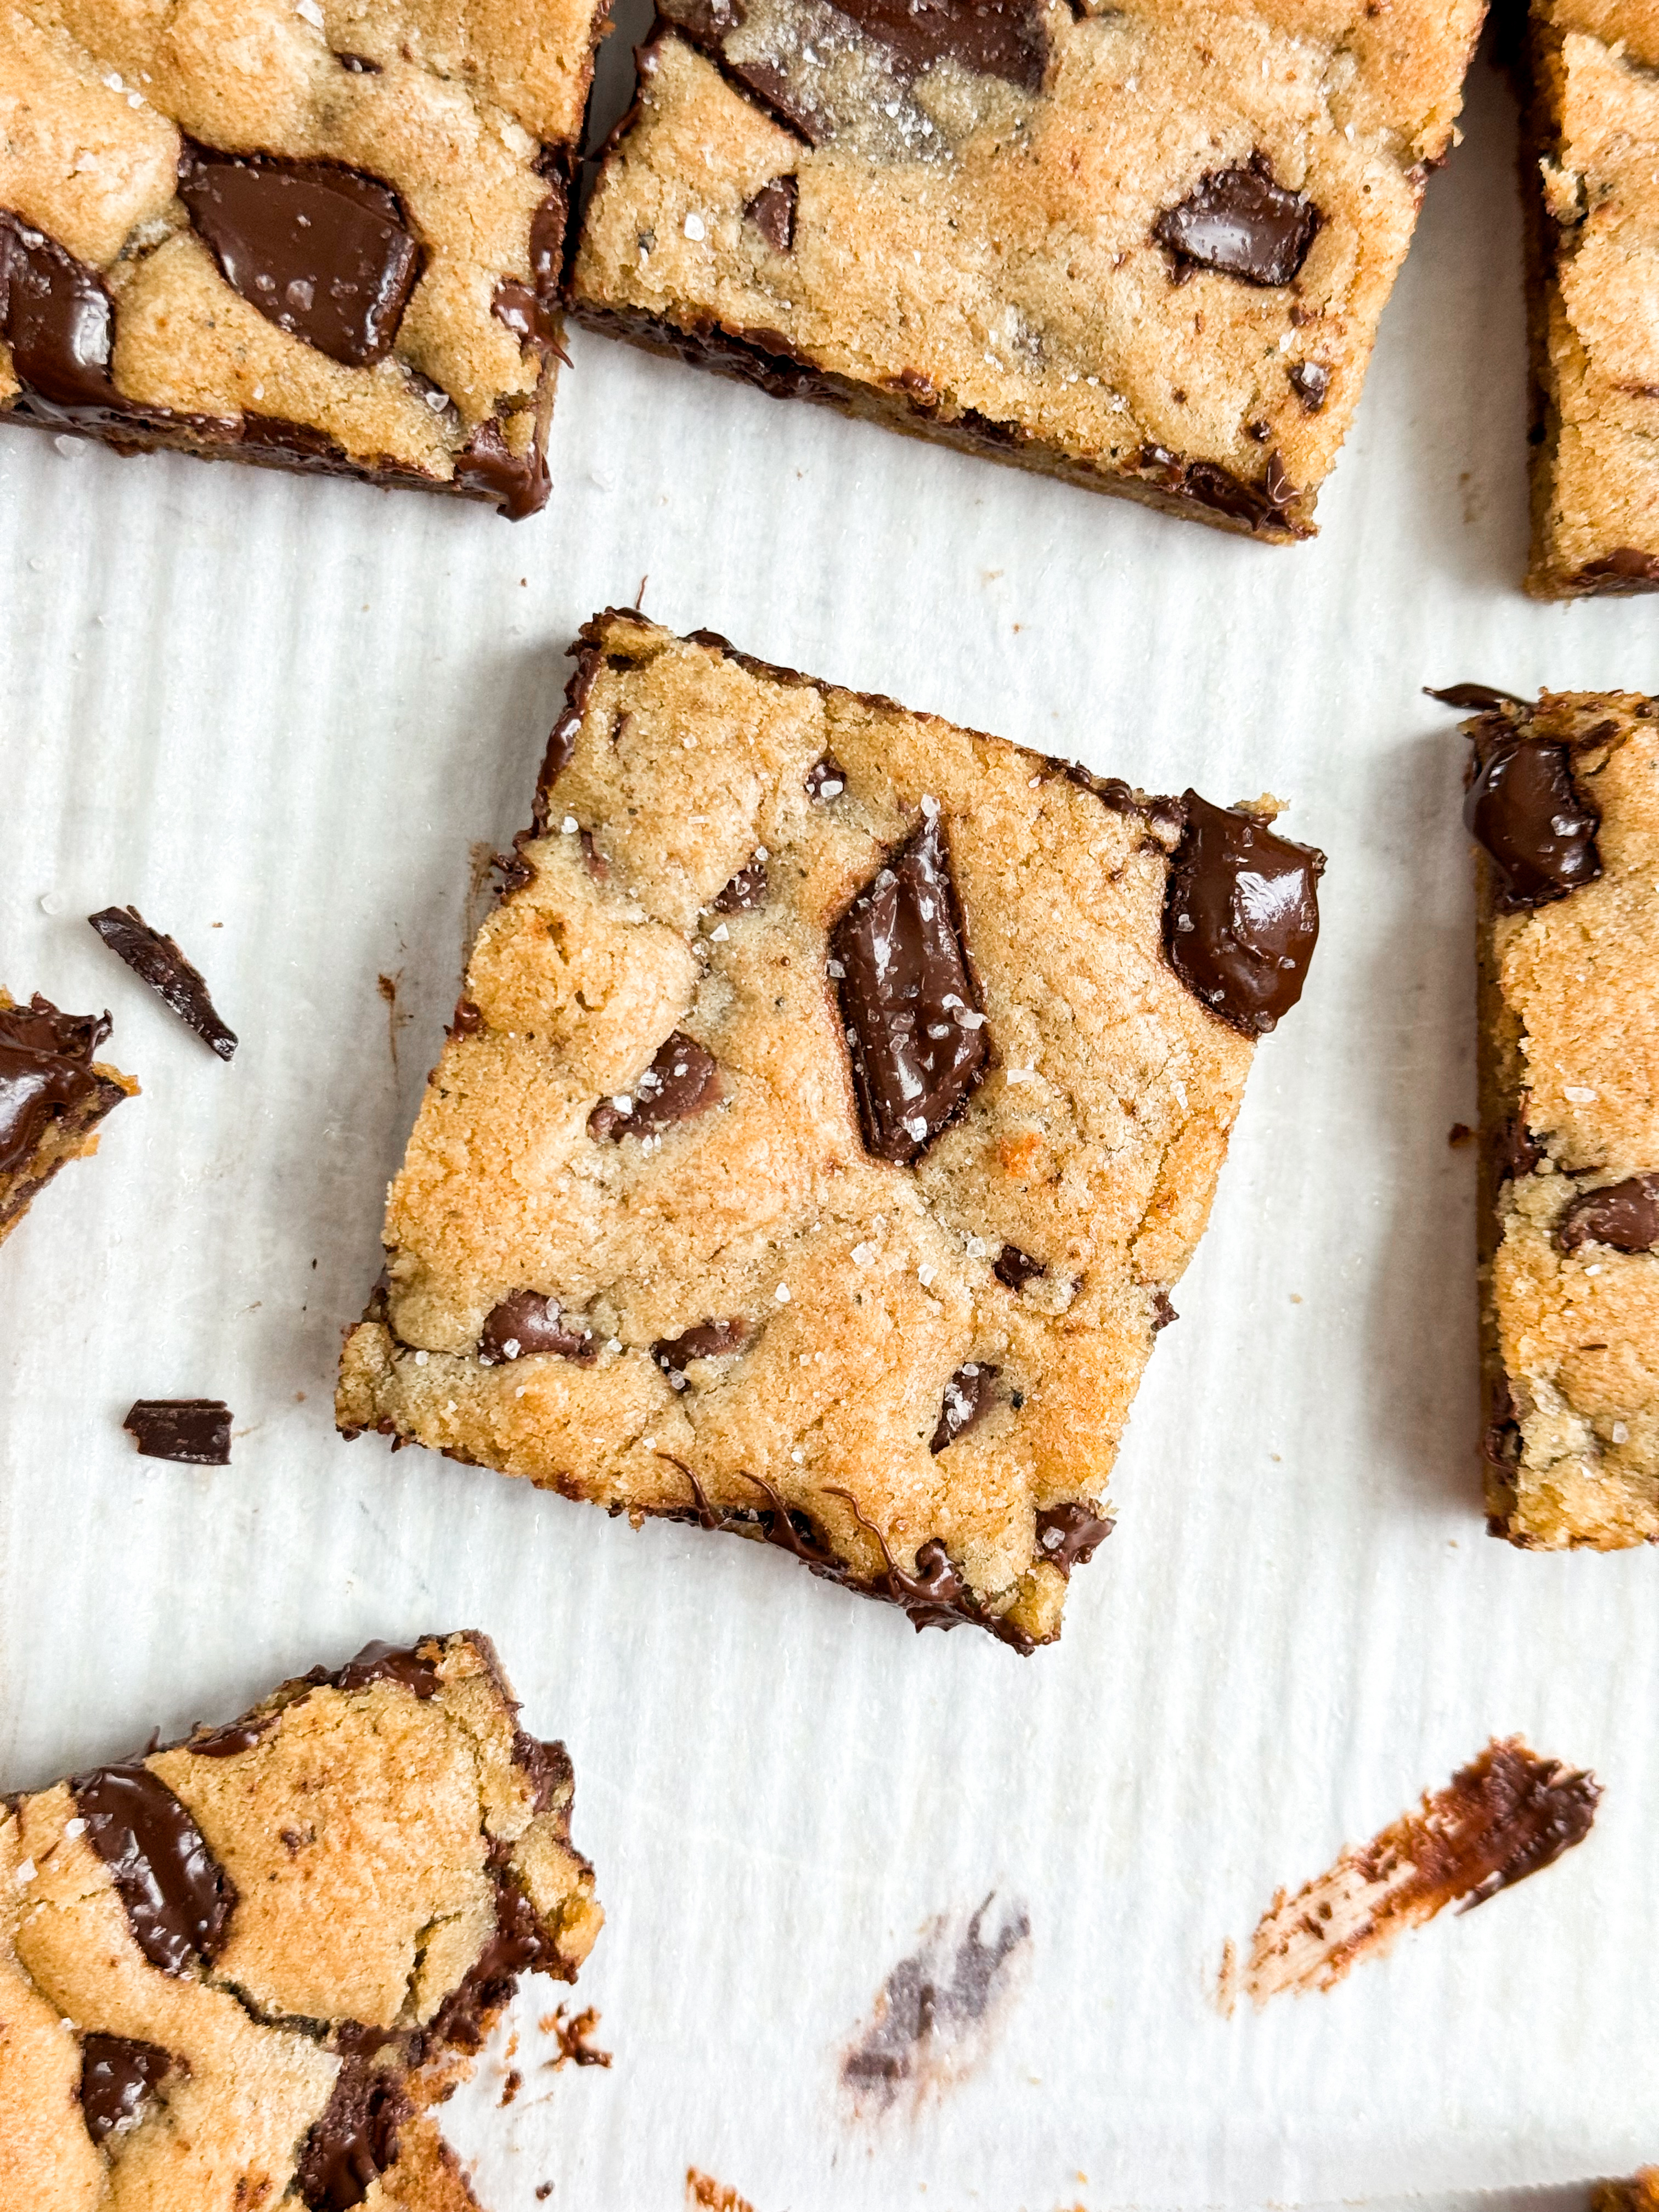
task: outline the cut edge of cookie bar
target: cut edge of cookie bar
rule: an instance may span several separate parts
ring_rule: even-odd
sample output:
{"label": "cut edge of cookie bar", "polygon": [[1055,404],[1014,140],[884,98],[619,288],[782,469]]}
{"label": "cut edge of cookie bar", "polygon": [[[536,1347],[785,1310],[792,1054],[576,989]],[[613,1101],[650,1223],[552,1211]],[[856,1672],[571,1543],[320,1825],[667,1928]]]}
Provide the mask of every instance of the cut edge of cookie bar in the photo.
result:
{"label": "cut edge of cookie bar", "polygon": [[[566,302],[580,325],[750,383],[775,397],[808,398],[896,429],[1272,544],[1314,536],[1313,508],[1358,402],[1377,320],[1409,242],[1426,175],[1445,158],[1484,8],[1462,0],[1393,34],[1370,9],[1349,42],[1377,75],[1404,88],[1397,105],[1356,95],[1337,162],[1356,162],[1355,118],[1371,165],[1354,191],[1376,220],[1376,266],[1316,203],[1276,182],[1273,162],[1303,158],[1293,131],[1273,156],[1267,124],[1221,125],[1206,108],[1193,142],[1232,156],[1170,175],[1130,250],[1145,251],[1161,289],[1195,300],[1198,327],[1232,315],[1223,337],[1272,362],[1227,438],[1216,427],[1227,400],[1201,392],[1203,363],[1184,360],[1154,395],[1020,389],[990,349],[1006,343],[994,329],[954,356],[945,337],[981,319],[974,301],[905,300],[895,330],[872,333],[867,299],[849,308],[861,335],[844,342],[827,325],[823,284],[792,274],[811,191],[819,226],[833,218],[845,118],[828,125],[792,77],[765,58],[767,36],[821,62],[779,0],[746,9],[669,0],[637,56],[640,97],[606,141],[572,255]],[[1024,143],[1058,86],[1092,67],[1071,52],[1123,10],[1049,9],[1036,0],[998,23],[980,85],[1000,79],[1014,100],[979,137]],[[932,33],[894,70],[889,104],[912,154],[964,100],[951,33]],[[793,0],[793,14],[848,39],[860,66],[918,33],[882,0],[834,8]],[[1247,270],[1206,259],[1195,240],[1231,185],[1243,191],[1231,246],[1258,224]],[[1115,385],[1109,363],[1068,328],[1075,302],[1059,298],[1052,341],[1075,366],[1063,386]],[[907,242],[941,220],[927,161],[899,155]],[[673,146],[676,116],[704,150],[694,179],[650,170],[655,135]],[[1087,155],[1093,125],[1074,94],[1053,135],[1068,176]],[[1015,279],[1005,318],[1034,359],[1045,351],[1040,311],[1018,306]],[[1065,258],[992,231],[982,260]],[[1073,253],[1085,251],[1091,218],[1078,210],[1052,217]],[[1214,21],[1194,19],[1198,62],[1215,70]],[[637,197],[640,263],[622,250]],[[855,273],[867,248],[825,248]],[[1261,303],[1286,300],[1291,307],[1267,332]],[[913,96],[918,70],[949,90]],[[1371,198],[1385,165],[1400,192]],[[989,172],[965,192],[1012,188]],[[723,131],[696,102],[725,102]],[[1285,73],[1297,76],[1299,49],[1288,41]],[[732,142],[709,167],[709,137]]]}
{"label": "cut edge of cookie bar", "polygon": [[[1273,800],[1246,812],[1147,797],[1025,749],[740,654],[711,632],[678,638],[628,610],[590,622],[501,902],[478,933],[462,999],[388,1203],[386,1281],[345,1343],[336,1408],[344,1434],[376,1430],[629,1515],[699,1522],[785,1548],[817,1574],[902,1607],[918,1626],[971,1621],[1022,1650],[1057,1636],[1068,1576],[1110,1529],[1105,1485],[1139,1375],[1205,1222],[1255,1039],[1297,1000],[1314,943],[1319,856],[1272,833]],[[1273,942],[1251,940],[1233,893],[1260,871]],[[883,960],[920,993],[893,1048]]]}
{"label": "cut edge of cookie bar", "polygon": [[100,1124],[116,1106],[139,1091],[137,1080],[92,1056],[111,1032],[110,1017],[66,1015],[38,994],[25,1006],[0,988],[0,1243],[18,1225],[35,1197],[69,1160],[89,1157],[97,1151]]}
{"label": "cut edge of cookie bar", "polygon": [[90,2212],[116,2192],[221,2212],[280,2201],[323,2208],[372,2201],[426,2212],[465,2212],[476,2200],[430,2113],[465,2078],[524,1972],[573,1981],[602,1923],[591,1869],[568,1841],[573,1779],[564,1747],[530,1738],[489,1638],[468,1631],[397,1649],[373,1643],[344,1667],[289,1680],[235,1721],[0,1803],[0,2021],[9,2058],[0,2075],[0,2136],[21,2165],[6,2202]]}
{"label": "cut edge of cookie bar", "polygon": [[[1659,1539],[1659,1255],[1641,1237],[1659,1239],[1659,1176],[1650,1176],[1644,1081],[1658,1043],[1638,993],[1626,993],[1616,979],[1617,959],[1659,938],[1653,854],[1659,850],[1659,825],[1634,770],[1659,767],[1655,702],[1634,694],[1543,694],[1536,705],[1498,695],[1463,731],[1472,744],[1464,819],[1477,840],[1479,1091],[1481,1133],[1478,1238],[1486,1492],[1491,1531],[1524,1548],[1612,1550]],[[1650,1181],[1656,1208],[1650,1223],[1640,1218]]]}

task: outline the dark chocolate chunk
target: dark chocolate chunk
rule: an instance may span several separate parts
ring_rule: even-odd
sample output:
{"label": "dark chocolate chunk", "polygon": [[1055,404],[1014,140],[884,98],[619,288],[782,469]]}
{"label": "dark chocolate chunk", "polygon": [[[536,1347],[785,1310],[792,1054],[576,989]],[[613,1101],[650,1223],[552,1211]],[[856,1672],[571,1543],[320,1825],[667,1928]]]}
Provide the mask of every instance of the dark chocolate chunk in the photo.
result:
{"label": "dark chocolate chunk", "polygon": [[1557,1233],[1562,1250],[1571,1252],[1592,1241],[1629,1255],[1649,1251],[1659,1245],[1659,1174],[1641,1174],[1588,1191],[1572,1200],[1565,1211]]}
{"label": "dark chocolate chunk", "polygon": [[1603,870],[1595,839],[1601,818],[1600,809],[1578,787],[1573,775],[1570,750],[1564,744],[1505,726],[1487,744],[1478,738],[1474,774],[1462,809],[1465,826],[1492,859],[1502,881],[1501,902],[1507,908],[1532,908],[1557,900],[1600,877]]}
{"label": "dark chocolate chunk", "polygon": [[1478,683],[1462,683],[1443,688],[1424,687],[1425,695],[1452,708],[1476,711],[1487,711],[1510,704],[1529,708],[1529,702],[1516,695]]}
{"label": "dark chocolate chunk", "polygon": [[1297,363],[1290,369],[1288,380],[1304,407],[1310,414],[1322,410],[1328,396],[1330,380],[1330,371],[1319,362],[1309,361]]}
{"label": "dark chocolate chunk", "polygon": [[230,1723],[218,1729],[192,1735],[183,1746],[193,1755],[218,1759],[236,1756],[255,1746],[275,1724],[277,1716],[273,1713],[246,1721]]}
{"label": "dark chocolate chunk", "polygon": [[522,343],[546,349],[556,347],[559,338],[559,283],[568,204],[562,184],[556,178],[532,218],[529,253],[532,279],[528,285],[516,279],[503,280],[496,288],[492,304],[493,312]]}
{"label": "dark chocolate chunk", "polygon": [[866,1149],[897,1165],[913,1164],[958,1112],[982,1079],[990,1054],[967,957],[941,822],[934,812],[898,857],[883,867],[852,902],[831,933],[830,947],[839,1000]]}
{"label": "dark chocolate chunk", "polygon": [[122,1900],[135,1941],[150,1963],[169,1974],[184,1975],[194,1955],[211,1962],[222,1948],[237,1899],[233,1883],[214,1857],[190,1814],[172,1790],[143,1765],[135,1762],[93,1771],[73,1778],[71,1787],[89,1844],[107,1868]]}
{"label": "dark chocolate chunk", "polygon": [[410,2111],[398,2074],[375,2063],[368,2053],[351,2051],[343,2056],[327,2106],[306,2138],[295,2174],[301,2197],[313,2212],[346,2212],[363,2202],[376,2180],[397,2159],[398,2126]]}
{"label": "dark chocolate chunk", "polygon": [[0,1176],[21,1169],[33,1152],[52,1119],[87,1103],[100,1088],[93,1066],[93,1054],[111,1033],[110,1016],[76,1016],[62,1012],[38,994],[28,1006],[0,1006]]}
{"label": "dark chocolate chunk", "polygon": [[477,1354],[481,1364],[489,1365],[541,1354],[553,1354],[589,1364],[596,1356],[591,1331],[563,1328],[558,1302],[535,1291],[523,1289],[515,1291],[492,1309],[483,1325]]}
{"label": "dark chocolate chunk", "polygon": [[792,174],[769,179],[745,205],[744,213],[775,252],[783,256],[793,252],[799,191],[798,179]]}
{"label": "dark chocolate chunk", "polygon": [[1114,1520],[1079,1502],[1041,1509],[1036,1516],[1036,1556],[1068,1574],[1073,1565],[1085,1564],[1114,1529]]}
{"label": "dark chocolate chunk", "polygon": [[1218,172],[1208,172],[1185,200],[1159,214],[1153,223],[1153,235],[1175,258],[1178,275],[1193,266],[1212,270],[1267,289],[1288,284],[1298,273],[1322,220],[1321,211],[1307,198],[1275,183],[1267,157],[1258,151],[1248,161]]}
{"label": "dark chocolate chunk", "polygon": [[1318,934],[1316,882],[1326,864],[1322,852],[1280,838],[1254,816],[1215,806],[1189,788],[1182,795],[1187,827],[1170,865],[1165,908],[1165,956],[1184,984],[1220,1018],[1248,1036],[1267,1032],[1298,1002]]}
{"label": "dark chocolate chunk", "polygon": [[120,410],[124,405],[109,376],[114,326],[114,301],[97,271],[15,215],[0,210],[0,334],[9,347],[14,371],[22,386],[50,404],[73,410]]}
{"label": "dark chocolate chunk", "polygon": [[804,783],[809,798],[814,801],[826,801],[840,796],[846,787],[846,771],[831,753],[825,753],[807,772]]}
{"label": "dark chocolate chunk", "polygon": [[109,2135],[134,2123],[149,2097],[179,2062],[170,2053],[150,2042],[94,2033],[82,2037],[79,2093],[84,2125],[94,2145],[101,2145]]}
{"label": "dark chocolate chunk", "polygon": [[976,1425],[995,1403],[994,1383],[1000,1369],[988,1364],[969,1362],[955,1371],[945,1386],[939,1420],[928,1448],[936,1455]]}
{"label": "dark chocolate chunk", "polygon": [[179,194],[232,288],[280,328],[346,366],[372,365],[389,353],[421,266],[421,254],[392,188],[347,167],[324,162],[228,155],[186,143],[179,161]]}
{"label": "dark chocolate chunk", "polygon": [[336,58],[343,68],[353,74],[377,75],[383,73],[382,64],[370,58],[359,54],[342,52],[336,54]]}
{"label": "dark chocolate chunk", "polygon": [[504,1870],[496,1876],[496,1928],[465,1978],[441,2006],[428,2032],[429,2045],[472,2051],[481,2047],[493,2015],[509,2000],[520,1976],[548,1964],[557,1970],[556,1953],[544,1934],[530,1899]]}
{"label": "dark chocolate chunk", "polygon": [[465,489],[495,501],[498,512],[508,520],[525,520],[545,507],[550,490],[550,482],[544,459],[534,441],[525,454],[516,454],[510,449],[495,422],[485,422],[476,430],[466,449],[455,460],[455,481]]}
{"label": "dark chocolate chunk", "polygon": [[752,861],[737,872],[710,902],[710,910],[720,914],[750,911],[763,902],[769,888],[766,862],[757,855]]}
{"label": "dark chocolate chunk", "polygon": [[[1034,94],[1041,89],[1049,54],[1044,10],[1040,0],[835,0],[839,11],[889,52],[896,74],[908,81],[945,59],[981,74],[1000,76]],[[661,15],[718,57],[736,82],[754,92],[786,124],[817,144],[826,129],[825,119],[776,65],[763,59],[736,59],[726,52],[725,41],[746,19],[742,0],[664,0]]]}
{"label": "dark chocolate chunk", "polygon": [[1633,591],[1659,586],[1659,553],[1631,547],[1620,547],[1581,568],[1575,580]]}
{"label": "dark chocolate chunk", "polygon": [[1152,1296],[1153,1317],[1152,1332],[1156,1334],[1178,1320],[1180,1316],[1174,1308],[1166,1291],[1161,1285],[1154,1290]]}
{"label": "dark chocolate chunk", "polygon": [[1534,1136],[1527,1123],[1526,1115],[1530,1103],[1530,1092],[1522,1092],[1517,1109],[1508,1118],[1499,1140],[1497,1155],[1500,1173],[1513,1180],[1530,1175],[1546,1155],[1546,1146]]}
{"label": "dark chocolate chunk", "polygon": [[202,1400],[155,1401],[135,1401],[122,1425],[134,1436],[139,1455],[183,1463],[225,1466],[230,1460],[231,1412],[224,1402]]}
{"label": "dark chocolate chunk", "polygon": [[683,1032],[676,1030],[659,1048],[624,1109],[615,1097],[601,1101],[588,1116],[588,1129],[594,1139],[619,1140],[625,1134],[646,1138],[713,1108],[723,1094],[717,1063],[703,1046]]}
{"label": "dark chocolate chunk", "polygon": [[90,924],[107,945],[225,1061],[232,1058],[239,1040],[214,1009],[204,979],[174,940],[149,927],[134,907],[111,908],[88,917]]}
{"label": "dark chocolate chunk", "polygon": [[463,996],[458,1000],[452,1018],[449,1033],[453,1036],[468,1036],[477,1035],[483,1026],[483,1011],[472,1001]]}
{"label": "dark chocolate chunk", "polygon": [[395,1647],[376,1639],[367,1644],[331,1678],[335,1688],[345,1692],[359,1691],[380,1680],[395,1681],[422,1700],[434,1697],[440,1685],[435,1662],[422,1656],[417,1647]]}
{"label": "dark chocolate chunk", "polygon": [[1030,1281],[1041,1277],[1046,1273],[1046,1264],[1035,1259],[1011,1243],[1005,1243],[992,1270],[997,1278],[1012,1291],[1018,1291]]}
{"label": "dark chocolate chunk", "polygon": [[652,1358],[672,1378],[683,1376],[685,1367],[694,1360],[724,1356],[742,1351],[750,1336],[746,1319],[739,1316],[696,1325],[674,1338],[657,1340],[651,1346]]}

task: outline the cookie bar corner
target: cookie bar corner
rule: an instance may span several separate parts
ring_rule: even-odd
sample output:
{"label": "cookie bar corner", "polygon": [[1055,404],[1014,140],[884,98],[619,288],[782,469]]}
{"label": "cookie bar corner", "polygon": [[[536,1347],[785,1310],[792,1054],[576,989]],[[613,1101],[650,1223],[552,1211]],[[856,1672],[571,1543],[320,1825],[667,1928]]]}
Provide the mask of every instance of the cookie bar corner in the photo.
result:
{"label": "cookie bar corner", "polygon": [[138,1091],[137,1081],[92,1056],[110,1033],[110,1017],[66,1015],[37,993],[27,1006],[18,1003],[0,988],[0,1243],[23,1218],[33,1199],[67,1161],[89,1156],[97,1150],[99,1125],[117,1105]]}

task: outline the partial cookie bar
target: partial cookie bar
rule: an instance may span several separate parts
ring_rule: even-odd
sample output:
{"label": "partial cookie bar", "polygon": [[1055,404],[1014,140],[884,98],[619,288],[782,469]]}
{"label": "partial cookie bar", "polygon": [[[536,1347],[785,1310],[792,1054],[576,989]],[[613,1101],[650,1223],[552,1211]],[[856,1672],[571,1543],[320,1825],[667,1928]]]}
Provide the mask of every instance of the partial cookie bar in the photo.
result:
{"label": "partial cookie bar", "polygon": [[1659,2212],[1659,2167],[1643,2168],[1628,2179],[1601,2182],[1591,2191],[1591,2212]]}
{"label": "partial cookie bar", "polygon": [[534,1970],[571,1981],[602,1923],[591,1869],[568,1843],[572,1775],[563,1747],[527,1736],[489,1638],[472,1632],[426,1638],[407,1650],[372,1644],[343,1669],[290,1680],[240,1719],[158,1752],[5,1801],[0,1831],[0,2212],[83,2212],[142,2205],[226,2212],[283,2204],[328,2212],[361,2203],[458,2212],[474,2200],[428,2112],[463,2077],[521,1973]]}
{"label": "partial cookie bar", "polygon": [[1637,694],[1543,694],[1537,704],[1461,686],[1451,703],[1486,707],[1464,729],[1474,744],[1465,819],[1478,843],[1482,1188],[1480,1249],[1487,1498],[1493,1531],[1527,1547],[1613,1548],[1659,1538],[1659,1012],[1652,982],[1659,966],[1659,707]]}
{"label": "partial cookie bar", "polygon": [[1650,0],[1532,0],[1528,51],[1528,116],[1525,136],[1530,336],[1533,375],[1531,593],[1544,599],[1659,589],[1659,264],[1651,243],[1659,216],[1659,11]]}
{"label": "partial cookie bar", "polygon": [[1105,1486],[1136,1384],[1206,1215],[1255,1041],[1296,1003],[1316,934],[1318,854],[1273,833],[1273,801],[1244,812],[1141,794],[1019,747],[746,658],[708,632],[684,640],[616,610],[588,624],[507,891],[484,927],[388,1208],[389,1287],[347,1341],[337,1404],[343,1430],[379,1429],[624,1513],[693,1519],[781,1546],[817,1573],[902,1606],[919,1626],[972,1620],[1022,1650],[1058,1635],[1067,1577],[1109,1531]]}
{"label": "partial cookie bar", "polygon": [[659,27],[641,56],[638,105],[615,135],[586,217],[568,295],[581,323],[794,395],[1275,542],[1312,535],[1314,503],[1357,405],[1378,319],[1410,241],[1426,175],[1446,155],[1485,0],[1123,0],[1109,7],[1026,0],[659,0]]}
{"label": "partial cookie bar", "polygon": [[0,1243],[15,1227],[37,1194],[67,1160],[89,1156],[97,1150],[99,1124],[114,1107],[139,1090],[135,1079],[92,1057],[111,1032],[110,1016],[64,1014],[38,993],[25,1007],[0,988]]}
{"label": "partial cookie bar", "polygon": [[97,437],[124,452],[159,447],[467,494],[518,517],[541,507],[560,333],[557,294],[576,145],[608,0],[551,0],[519,10],[487,0],[192,0],[144,9],[112,0],[9,0],[0,10],[0,419]]}

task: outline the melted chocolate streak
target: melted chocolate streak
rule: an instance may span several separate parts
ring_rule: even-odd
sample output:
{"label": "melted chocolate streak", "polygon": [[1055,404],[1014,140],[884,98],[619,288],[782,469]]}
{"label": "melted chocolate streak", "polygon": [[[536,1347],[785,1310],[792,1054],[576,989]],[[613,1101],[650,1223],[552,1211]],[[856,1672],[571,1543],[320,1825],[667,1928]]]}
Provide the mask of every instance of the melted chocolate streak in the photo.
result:
{"label": "melted chocolate streak", "polygon": [[0,1008],[0,1177],[25,1167],[54,1117],[70,1114],[89,1103],[102,1086],[93,1066],[93,1054],[111,1032],[110,1015],[79,1016],[63,1013],[38,993],[29,1005]]}

